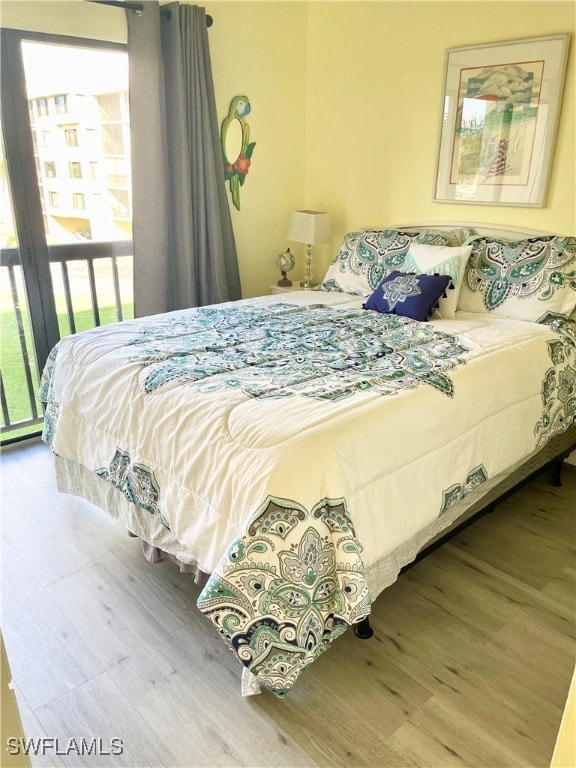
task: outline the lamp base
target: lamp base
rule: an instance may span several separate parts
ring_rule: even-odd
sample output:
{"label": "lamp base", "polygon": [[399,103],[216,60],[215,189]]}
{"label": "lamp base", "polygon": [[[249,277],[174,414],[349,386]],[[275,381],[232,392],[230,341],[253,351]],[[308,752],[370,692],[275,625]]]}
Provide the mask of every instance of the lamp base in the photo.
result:
{"label": "lamp base", "polygon": [[310,281],[305,279],[300,282],[300,287],[304,289],[305,290],[309,290],[315,288],[318,284],[312,281]]}

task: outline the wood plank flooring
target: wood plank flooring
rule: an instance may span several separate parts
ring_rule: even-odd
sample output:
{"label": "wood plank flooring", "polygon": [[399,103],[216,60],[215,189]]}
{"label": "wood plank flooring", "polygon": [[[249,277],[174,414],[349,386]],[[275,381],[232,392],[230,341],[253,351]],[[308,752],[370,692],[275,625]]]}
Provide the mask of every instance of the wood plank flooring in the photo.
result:
{"label": "wood plank flooring", "polygon": [[2,628],[27,738],[57,737],[61,752],[71,739],[122,740],[121,755],[57,755],[52,751],[32,757],[32,766],[180,766],[190,768],[205,766],[330,766],[523,768],[549,766],[574,666],[576,466],[565,466],[563,488],[549,487],[546,474],[537,477],[489,514],[401,576],[373,605],[374,638],[362,642],[348,632],[304,674],[284,701],[268,693],[246,699],[240,698],[240,667],[194,604],[200,589],[170,563],[151,566],[142,557],[139,541],[129,538],[118,523],[84,501],[56,492],[50,451],[40,443],[2,454]]}

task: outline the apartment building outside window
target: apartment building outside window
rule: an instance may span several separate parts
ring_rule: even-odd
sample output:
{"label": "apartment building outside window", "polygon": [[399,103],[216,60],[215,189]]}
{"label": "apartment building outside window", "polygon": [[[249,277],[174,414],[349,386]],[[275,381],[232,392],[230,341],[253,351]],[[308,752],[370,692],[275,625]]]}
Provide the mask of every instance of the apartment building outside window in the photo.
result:
{"label": "apartment building outside window", "polygon": [[42,139],[42,146],[46,148],[47,148],[51,147],[52,143],[51,131],[47,130],[43,130],[41,133]]}
{"label": "apartment building outside window", "polygon": [[47,116],[48,114],[48,102],[47,98],[40,98],[36,100],[36,109],[38,117]]}
{"label": "apartment building outside window", "polygon": [[65,139],[67,147],[77,147],[79,146],[77,129],[65,129]]}
{"label": "apartment building outside window", "polygon": [[62,94],[54,96],[56,112],[58,114],[65,114],[68,112],[67,97],[65,94]]}
{"label": "apartment building outside window", "polygon": [[103,122],[109,122],[120,121],[122,118],[120,103],[120,93],[112,93],[108,94],[99,95],[97,99],[100,109],[100,117]]}
{"label": "apartment building outside window", "polygon": [[118,190],[110,190],[110,208],[113,215],[122,218],[127,218],[129,215],[129,196],[127,190],[116,189]]}
{"label": "apartment building outside window", "polygon": [[56,164],[52,161],[44,161],[44,175],[48,178],[56,178]]}
{"label": "apartment building outside window", "polygon": [[105,155],[124,155],[123,129],[121,124],[107,124],[102,126],[103,148]]}
{"label": "apartment building outside window", "polygon": [[48,194],[48,201],[50,206],[56,209],[59,205],[59,197],[58,193],[53,191],[49,191]]}
{"label": "apartment building outside window", "polygon": [[85,209],[85,197],[83,193],[75,192],[72,195],[73,204],[74,208],[79,209]]}
{"label": "apartment building outside window", "polygon": [[76,161],[72,162],[69,162],[69,169],[70,177],[78,179],[83,177],[82,176],[81,163]]}
{"label": "apartment building outside window", "polygon": [[128,184],[126,161],[124,158],[106,158],[106,178],[109,187],[115,187],[126,188]]}

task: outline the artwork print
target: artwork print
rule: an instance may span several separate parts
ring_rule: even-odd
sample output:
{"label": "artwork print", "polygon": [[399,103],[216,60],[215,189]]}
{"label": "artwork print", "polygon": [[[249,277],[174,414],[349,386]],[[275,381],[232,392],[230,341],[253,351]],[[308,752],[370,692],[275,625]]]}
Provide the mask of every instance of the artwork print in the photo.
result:
{"label": "artwork print", "polygon": [[434,200],[450,202],[543,206],[554,155],[555,136],[559,118],[569,39],[569,34],[552,37],[449,50],[447,56],[440,142]]}
{"label": "artwork print", "polygon": [[540,61],[498,65],[480,68],[468,68],[461,70],[457,116],[451,167],[450,182],[455,184],[475,182],[480,185],[528,185],[530,165],[534,159],[536,126],[544,66],[544,61]]}

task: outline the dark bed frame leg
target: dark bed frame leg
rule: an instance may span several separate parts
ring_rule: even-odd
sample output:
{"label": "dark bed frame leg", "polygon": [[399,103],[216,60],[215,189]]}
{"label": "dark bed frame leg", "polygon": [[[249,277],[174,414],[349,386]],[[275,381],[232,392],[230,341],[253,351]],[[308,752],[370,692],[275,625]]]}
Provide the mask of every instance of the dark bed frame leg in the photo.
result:
{"label": "dark bed frame leg", "polygon": [[555,487],[562,487],[562,481],[561,476],[562,470],[564,457],[557,459],[552,466],[552,472],[550,477],[548,481],[548,484]]}
{"label": "dark bed frame leg", "polygon": [[357,637],[361,639],[368,639],[372,637],[373,631],[370,625],[369,618],[368,616],[361,621],[354,625],[354,632]]}

